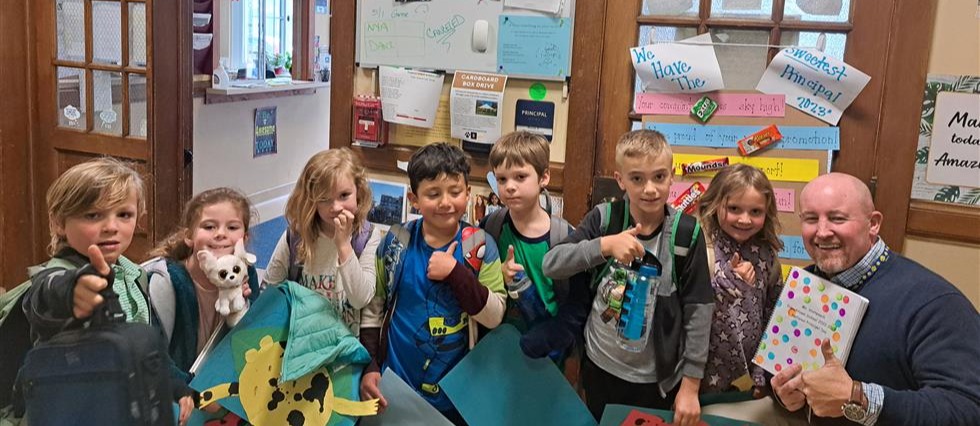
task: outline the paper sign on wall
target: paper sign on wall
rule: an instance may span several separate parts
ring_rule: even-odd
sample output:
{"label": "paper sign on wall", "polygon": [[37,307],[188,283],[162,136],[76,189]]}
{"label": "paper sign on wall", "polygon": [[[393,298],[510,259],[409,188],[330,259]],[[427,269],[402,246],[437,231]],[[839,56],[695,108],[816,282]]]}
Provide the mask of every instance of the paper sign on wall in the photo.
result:
{"label": "paper sign on wall", "polygon": [[545,136],[549,142],[552,141],[554,124],[555,106],[553,102],[519,99],[516,104],[515,117],[515,131],[526,131]]}
{"label": "paper sign on wall", "polygon": [[500,136],[503,93],[506,86],[507,76],[503,75],[457,71],[452,82],[450,107],[451,115],[451,137],[462,139],[489,147]]}
{"label": "paper sign on wall", "polygon": [[630,55],[635,70],[643,85],[643,90],[647,92],[670,93],[698,93],[719,90],[725,88],[719,64],[711,41],[709,33],[683,40],[683,42],[702,43],[704,45],[694,44],[664,43],[630,48]]}
{"label": "paper sign on wall", "polygon": [[939,92],[937,98],[926,175],[926,180],[930,183],[980,188],[980,93]]}
{"label": "paper sign on wall", "polygon": [[445,76],[441,74],[432,73],[400,68],[381,66],[379,70],[379,81],[382,104],[382,112],[385,121],[419,127],[429,128],[433,127]]}
{"label": "paper sign on wall", "polygon": [[[718,107],[713,116],[764,117],[785,117],[785,96],[781,95],[748,94],[738,93],[718,93],[710,96],[714,101],[718,103]],[[687,116],[691,114],[691,109],[703,95],[687,94],[673,94],[637,93],[634,98],[634,111],[638,114],[671,115]]]}
{"label": "paper sign on wall", "polygon": [[787,104],[819,119],[834,125],[838,123],[844,110],[849,106],[870,80],[870,76],[850,65],[819,51],[805,48],[787,48],[779,52],[774,58],[758,83],[755,89],[768,94],[785,94]]}
{"label": "paper sign on wall", "polygon": [[508,74],[560,77],[570,76],[570,62],[571,52],[570,45],[572,24],[570,18],[538,16],[501,15],[499,19],[499,31],[497,57],[498,72]]}

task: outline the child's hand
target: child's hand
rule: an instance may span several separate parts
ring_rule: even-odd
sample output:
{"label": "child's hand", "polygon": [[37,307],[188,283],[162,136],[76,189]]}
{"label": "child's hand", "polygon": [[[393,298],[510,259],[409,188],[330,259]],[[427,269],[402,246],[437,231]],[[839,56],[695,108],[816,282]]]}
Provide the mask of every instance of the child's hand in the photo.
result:
{"label": "child's hand", "polygon": [[680,387],[675,399],[674,408],[674,420],[672,424],[680,426],[694,426],[699,424],[701,411],[700,403],[698,398],[699,386],[699,380],[688,377],[683,377]]}
{"label": "child's hand", "polygon": [[730,261],[730,264],[734,273],[745,282],[753,286],[755,282],[755,272],[754,267],[749,261],[743,261],[739,253],[736,252]]}
{"label": "child's hand", "polygon": [[344,208],[333,220],[334,229],[333,240],[335,245],[338,249],[338,263],[343,264],[353,255],[352,238],[352,229],[355,217],[353,213]]}
{"label": "child's hand", "polygon": [[[178,403],[179,409],[178,424],[182,426],[186,425],[188,419],[189,419],[191,412],[194,407],[194,403],[191,396],[184,396],[179,399]],[[216,406],[218,404],[212,404]]]}
{"label": "child's hand", "polygon": [[453,254],[457,246],[457,241],[453,241],[445,252],[439,251],[434,252],[430,257],[427,272],[427,278],[434,281],[442,281],[451,273],[457,262]]}
{"label": "child's hand", "polygon": [[611,257],[624,264],[628,265],[637,258],[643,257],[645,253],[645,249],[637,238],[640,223],[635,226],[618,234],[601,237],[600,242],[601,252],[604,257]]}
{"label": "child's hand", "polygon": [[505,279],[505,283],[513,282],[516,273],[520,271],[524,271],[523,266],[515,262],[515,254],[513,246],[508,246],[508,253],[507,257],[505,261],[501,266],[502,271]]}
{"label": "child's hand", "polygon": [[379,387],[381,376],[380,372],[370,372],[363,375],[360,386],[360,396],[362,401],[365,401],[373,399],[378,399],[379,406],[378,409],[378,414],[382,414],[387,406],[387,402],[381,393]]}
{"label": "child's hand", "polygon": [[95,270],[100,276],[86,274],[77,278],[73,292],[73,314],[75,318],[80,319],[89,318],[97,307],[103,303],[103,299],[99,292],[106,288],[109,284],[105,277],[109,275],[111,270],[104,258],[98,246],[93,244],[88,248],[87,252],[90,263]]}

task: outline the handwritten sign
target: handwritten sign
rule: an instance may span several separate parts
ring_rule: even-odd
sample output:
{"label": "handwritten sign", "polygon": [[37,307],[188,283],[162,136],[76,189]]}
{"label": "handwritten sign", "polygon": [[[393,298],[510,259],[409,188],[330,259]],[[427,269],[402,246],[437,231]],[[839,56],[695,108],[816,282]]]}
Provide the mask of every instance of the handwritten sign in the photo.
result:
{"label": "handwritten sign", "polygon": [[499,19],[499,31],[497,56],[498,72],[509,75],[550,76],[565,77],[570,75],[570,54],[571,18],[535,16],[502,15]]}
{"label": "handwritten sign", "polygon": [[779,238],[783,243],[783,247],[778,256],[786,259],[809,260],[811,259],[808,253],[806,252],[802,237],[798,236],[784,235],[780,235]]}
{"label": "handwritten sign", "polygon": [[[710,97],[718,103],[718,109],[714,112],[713,116],[766,117],[785,117],[785,96],[781,95],[718,93]],[[683,94],[637,93],[634,100],[634,112],[640,114],[673,115],[685,116],[689,115],[692,107],[703,95]]]}
{"label": "handwritten sign", "polygon": [[[727,125],[714,125],[708,126],[685,124],[659,123],[647,122],[645,128],[661,132],[671,145],[725,148],[735,148],[738,140],[761,129],[761,126]],[[828,127],[778,126],[779,130],[783,137],[774,147],[781,149],[802,150],[838,150],[840,144],[839,127]]]}
{"label": "handwritten sign", "polygon": [[724,89],[724,84],[720,68],[711,41],[710,34],[706,33],[683,41],[705,43],[705,45],[692,45],[673,43],[656,44],[631,48],[630,55],[635,71],[642,82],[644,91],[663,93],[700,93]]}
{"label": "handwritten sign", "polygon": [[787,48],[779,52],[774,58],[758,83],[756,89],[767,94],[785,94],[787,104],[819,119],[834,125],[838,123],[844,110],[849,106],[870,80],[868,75],[848,64],[819,51],[803,48]]}
{"label": "handwritten sign", "polygon": [[[773,188],[778,212],[795,212],[795,190],[786,188]],[[676,182],[672,184],[669,190],[668,203],[673,202],[677,197],[691,186],[692,182],[686,181],[684,182]],[[700,182],[707,188],[710,183],[706,181]]]}
{"label": "handwritten sign", "polygon": [[980,188],[980,93],[966,93],[940,92],[937,96],[936,106],[926,172],[926,179],[929,183]]}
{"label": "handwritten sign", "polygon": [[[730,164],[743,163],[751,165],[763,171],[770,180],[792,182],[808,182],[819,175],[819,161],[814,159],[781,158],[771,157],[743,157],[737,156],[728,156]],[[681,174],[680,164],[696,162],[712,159],[720,157],[716,155],[688,154],[675,153],[673,157],[673,164],[676,176]]]}

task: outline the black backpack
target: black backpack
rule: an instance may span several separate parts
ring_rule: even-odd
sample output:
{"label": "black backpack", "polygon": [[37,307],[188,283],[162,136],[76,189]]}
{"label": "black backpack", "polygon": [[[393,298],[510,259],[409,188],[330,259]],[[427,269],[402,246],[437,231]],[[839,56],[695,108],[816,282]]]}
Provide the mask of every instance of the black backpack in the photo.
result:
{"label": "black backpack", "polygon": [[[167,346],[162,333],[149,324],[127,323],[116,293],[112,290],[111,285],[101,292],[105,301],[94,313],[87,327],[63,331],[29,351],[19,372],[15,392],[26,408],[26,416],[31,425],[99,424],[108,425],[174,425],[172,402],[173,393],[169,369]],[[111,284],[113,280],[111,273],[107,279]]]}

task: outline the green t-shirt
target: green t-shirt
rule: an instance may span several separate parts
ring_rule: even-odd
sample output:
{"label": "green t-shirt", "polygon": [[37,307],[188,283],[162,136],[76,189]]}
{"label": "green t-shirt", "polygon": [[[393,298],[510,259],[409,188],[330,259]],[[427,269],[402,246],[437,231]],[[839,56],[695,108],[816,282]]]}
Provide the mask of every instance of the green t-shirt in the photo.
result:
{"label": "green t-shirt", "polygon": [[[536,288],[549,313],[553,316],[557,315],[558,306],[555,296],[552,280],[543,274],[542,265],[543,259],[549,248],[549,233],[536,237],[527,237],[515,230],[509,216],[502,227],[498,245],[502,259],[506,259],[508,247],[513,245],[515,254],[515,262],[523,266],[526,274],[530,277]],[[520,330],[525,331],[527,327],[520,315],[512,299],[508,299],[508,309],[504,321],[513,324]]]}

